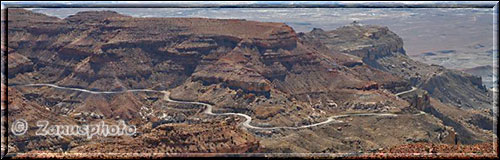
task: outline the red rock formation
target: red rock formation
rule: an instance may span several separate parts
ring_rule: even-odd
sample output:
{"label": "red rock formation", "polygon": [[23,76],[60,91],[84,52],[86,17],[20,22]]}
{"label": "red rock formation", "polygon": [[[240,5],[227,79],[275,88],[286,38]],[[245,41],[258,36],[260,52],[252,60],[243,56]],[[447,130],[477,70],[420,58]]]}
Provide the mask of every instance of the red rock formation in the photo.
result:
{"label": "red rock formation", "polygon": [[[159,90],[171,90],[173,98],[214,103],[214,112],[229,111],[248,114],[263,121],[291,127],[295,121],[305,124],[324,119],[326,115],[333,115],[346,110],[344,106],[360,101],[362,108],[393,108],[397,111],[407,107],[407,103],[384,90],[401,91],[421,82],[413,83],[401,69],[418,68],[404,57],[402,39],[384,27],[362,26],[343,27],[335,31],[327,32],[317,29],[310,33],[297,34],[289,25],[279,23],[199,18],[143,18],[124,16],[112,11],[93,11],[81,12],[63,19],[48,16],[21,9],[9,9],[8,41],[9,50],[8,54],[9,84],[52,83],[63,86],[103,91],[111,91],[145,88]],[[257,137],[249,131],[242,130],[236,126],[243,119],[231,117],[204,117],[203,106],[166,103],[161,94],[147,93],[127,93],[112,95],[98,95],[44,87],[9,91],[9,103],[14,104],[10,117],[36,115],[58,122],[80,123],[80,119],[94,121],[101,118],[108,121],[120,119],[139,126],[140,134],[130,137],[107,138],[99,139],[99,143],[87,143],[79,141],[68,149],[78,153],[107,152],[189,152],[196,153],[219,152],[258,152],[261,146]],[[427,111],[429,98],[426,93],[404,98],[415,108]],[[44,148],[53,144],[68,145],[65,140],[60,144],[48,139],[48,143],[38,144],[31,142],[21,151],[56,150]],[[329,136],[350,130],[346,127],[333,132],[327,128],[323,134],[297,132],[298,137]],[[415,118],[410,122],[402,120],[400,126],[430,120]],[[307,146],[279,148],[279,150],[304,149],[321,149]],[[442,83],[443,78],[429,80],[430,88]],[[466,78],[461,84],[479,84],[480,80]],[[336,107],[325,107],[324,102],[332,99]],[[387,62],[383,60],[399,60],[392,57],[400,57],[406,63]],[[349,142],[329,141],[329,146],[338,143],[362,142],[354,140]],[[36,137],[31,135],[18,141],[23,143]],[[440,122],[433,121],[424,123],[436,127]],[[421,131],[432,131],[432,127],[425,126]],[[268,110],[260,108],[264,106],[276,107]],[[464,80],[459,75],[452,80]],[[302,142],[289,145],[307,145]],[[389,69],[389,65],[398,65]],[[454,77],[454,73],[445,77]],[[393,143],[405,143],[400,140]]]}

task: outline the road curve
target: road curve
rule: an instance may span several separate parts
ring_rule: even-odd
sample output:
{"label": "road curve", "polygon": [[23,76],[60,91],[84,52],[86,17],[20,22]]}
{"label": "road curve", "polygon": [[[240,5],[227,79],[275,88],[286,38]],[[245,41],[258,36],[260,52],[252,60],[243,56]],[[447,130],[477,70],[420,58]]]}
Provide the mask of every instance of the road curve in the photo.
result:
{"label": "road curve", "polygon": [[68,87],[64,87],[52,84],[27,84],[25,85],[17,85],[20,86],[47,86],[55,88],[60,89],[70,90],[83,92],[93,94],[113,94],[131,92],[160,92],[162,91],[158,91],[149,89],[135,89],[120,91],[93,91],[85,89],[75,88]]}
{"label": "road curve", "polygon": [[397,96],[411,92],[412,92],[417,89],[416,87],[412,87],[412,89],[398,93],[394,94]]}
{"label": "road curve", "polygon": [[[395,117],[399,114],[385,113],[360,113],[350,114],[336,115],[328,117],[327,120],[320,122],[307,125],[292,127],[285,126],[281,127],[263,127],[253,126],[250,122],[252,121],[252,117],[242,113],[213,113],[212,111],[213,105],[207,103],[191,101],[187,101],[171,100],[169,91],[160,91],[148,89],[133,89],[121,91],[93,91],[85,89],[66,87],[64,87],[52,84],[28,84],[24,85],[17,85],[20,86],[46,86],[53,87],[59,89],[78,91],[93,94],[113,94],[131,92],[147,92],[164,93],[164,100],[170,102],[184,104],[190,104],[201,105],[206,107],[203,113],[208,115],[221,116],[234,115],[243,117],[247,120],[240,124],[244,127],[251,129],[262,130],[290,129],[299,129],[308,128],[321,125],[332,123],[342,123],[344,122],[336,119],[345,117],[362,116],[386,116]],[[414,87],[410,90],[395,94],[397,95],[405,93],[410,92],[416,89]],[[413,115],[426,114],[421,112]]]}

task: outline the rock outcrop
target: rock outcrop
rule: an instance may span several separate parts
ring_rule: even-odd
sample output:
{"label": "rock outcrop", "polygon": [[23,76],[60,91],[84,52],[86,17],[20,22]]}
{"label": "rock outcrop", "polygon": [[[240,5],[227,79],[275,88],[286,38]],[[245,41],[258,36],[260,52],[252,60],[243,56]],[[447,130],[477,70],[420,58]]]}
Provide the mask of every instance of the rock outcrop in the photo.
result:
{"label": "rock outcrop", "polygon": [[[482,116],[470,117],[467,121],[459,120],[446,110],[449,106],[436,106],[433,97],[451,106],[459,104],[472,109],[485,108],[489,99],[479,79],[437,66],[422,65],[405,56],[402,39],[385,27],[351,25],[330,32],[316,29],[309,33],[297,33],[289,26],[283,23],[259,22],[235,19],[181,18],[141,18],[122,15],[112,11],[86,11],[61,19],[21,9],[9,9],[7,34],[9,42],[7,46],[8,72],[9,103],[18,107],[9,107],[9,117],[22,117],[31,114],[57,122],[73,124],[83,124],[101,121],[111,122],[123,119],[127,124],[136,125],[138,133],[132,136],[116,137],[106,137],[95,140],[86,140],[69,137],[57,144],[53,139],[41,139],[30,134],[10,144],[19,151],[33,152],[46,151],[88,153],[97,152],[182,152],[197,153],[220,152],[319,152],[323,151],[342,152],[354,149],[368,150],[381,144],[388,146],[420,141],[450,143],[455,131],[462,142],[473,143],[484,141],[486,133],[467,124],[488,130],[487,126],[477,125],[488,119],[487,114],[477,112]],[[400,113],[405,115],[395,117],[359,117],[344,120],[349,124],[331,124],[299,131],[278,130],[259,132],[237,126],[245,120],[238,116],[213,116],[204,114],[205,106],[193,104],[180,104],[168,102],[162,92],[128,92],[113,94],[97,94],[47,87],[21,87],[17,84],[49,83],[67,87],[88,89],[94,91],[124,91],[132,89],[151,89],[159,91],[169,90],[171,99],[202,102],[213,104],[213,113],[236,112],[252,117],[252,125],[265,127],[274,126],[296,126],[322,122],[329,116],[347,112]],[[418,115],[402,111],[418,109],[434,115]],[[412,88],[420,88],[399,98],[395,94]],[[62,146],[63,150],[47,147],[51,145]],[[40,144],[25,142],[36,138]],[[465,99],[470,94],[474,95],[471,100]],[[447,130],[443,123],[454,128]],[[342,140],[330,137],[347,137]]]}
{"label": "rock outcrop", "polygon": [[[475,131],[475,127],[469,126],[480,119],[486,121],[489,125],[488,118],[471,118],[468,123],[459,119],[455,112],[445,112],[444,110],[460,110],[462,116],[485,110],[492,113],[492,93],[488,91],[482,84],[480,77],[473,76],[459,71],[447,69],[441,66],[433,65],[429,65],[410,59],[404,52],[402,39],[385,27],[373,26],[369,25],[365,26],[356,25],[345,26],[331,31],[324,31],[320,29],[314,29],[308,33],[302,34],[301,39],[323,44],[327,49],[331,50],[330,55],[338,55],[342,53],[353,55],[361,58],[364,64],[368,65],[406,80],[407,83],[395,83],[386,85],[390,90],[396,93],[406,90],[411,86],[419,88],[412,92],[408,92],[400,95],[400,97],[408,101],[413,108],[426,112],[442,120],[444,124],[453,128],[457,134],[457,142],[468,144],[475,143],[486,140],[478,137],[484,135],[483,131]],[[320,45],[315,45],[315,49],[326,50]],[[431,103],[431,99],[436,99],[440,101]],[[479,128],[490,128],[485,126],[479,126]],[[448,107],[457,107],[454,109]]]}
{"label": "rock outcrop", "polygon": [[[301,39],[315,41],[321,43],[329,49],[335,52],[345,53],[357,56],[362,58],[363,62],[372,67],[391,73],[409,81],[412,85],[427,91],[431,96],[440,100],[443,102],[452,104],[460,107],[477,108],[490,108],[491,104],[491,95],[482,84],[480,77],[476,77],[457,71],[446,69],[444,67],[433,65],[429,65],[410,59],[404,52],[402,39],[386,27],[372,26],[361,26],[354,24],[355,25],[345,26],[332,31],[323,31],[317,29],[303,35]],[[475,98],[468,98],[472,95]]]}
{"label": "rock outcrop", "polygon": [[427,91],[423,90],[416,89],[416,90],[399,95],[400,97],[406,100],[410,103],[411,107],[413,107],[421,111],[426,111],[427,109],[427,108],[431,107],[429,93],[428,95]]}

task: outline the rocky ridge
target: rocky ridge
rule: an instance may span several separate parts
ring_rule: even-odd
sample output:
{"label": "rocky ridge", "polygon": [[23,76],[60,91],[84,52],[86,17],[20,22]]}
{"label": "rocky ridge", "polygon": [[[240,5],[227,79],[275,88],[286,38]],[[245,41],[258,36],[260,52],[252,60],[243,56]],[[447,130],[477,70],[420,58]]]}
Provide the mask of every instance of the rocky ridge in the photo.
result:
{"label": "rocky ridge", "polygon": [[[471,123],[455,120],[454,116],[439,112],[435,109],[436,105],[450,105],[465,113],[469,113],[471,109],[479,117],[493,114],[492,101],[492,92],[488,91],[481,82],[481,78],[464,73],[459,71],[447,69],[443,67],[435,65],[429,65],[410,59],[406,54],[403,48],[403,42],[401,38],[392,32],[386,27],[372,26],[362,26],[358,24],[353,24],[331,31],[324,31],[320,29],[316,29],[301,36],[302,39],[311,40],[322,44],[332,51],[330,54],[346,53],[360,57],[364,63],[372,67],[385,71],[408,81],[410,85],[414,86],[418,89],[413,92],[406,93],[401,96],[409,102],[413,107],[431,114],[443,120],[445,124],[454,126],[454,128],[460,132],[459,137],[461,143],[474,143],[470,132],[465,129]],[[483,122],[487,124],[492,124],[493,119],[489,119]],[[431,104],[431,98],[440,101]]]}
{"label": "rocky ridge", "polygon": [[[49,108],[46,112],[55,116],[64,115],[65,119],[54,119],[55,122],[89,123],[103,119],[108,121],[122,119],[131,124],[141,125],[139,130],[142,134],[132,138],[102,139],[108,142],[98,146],[89,141],[80,141],[63,151],[78,152],[93,152],[98,150],[130,152],[135,147],[152,146],[140,152],[324,152],[345,152],[359,149],[366,150],[377,147],[422,141],[441,143],[457,143],[450,139],[458,129],[472,130],[468,137],[479,135],[474,141],[462,140],[463,144],[485,141],[486,134],[477,122],[488,121],[488,111],[475,111],[488,105],[488,92],[482,92],[480,79],[436,66],[420,65],[406,56],[401,39],[385,27],[367,26],[346,26],[333,31],[324,31],[316,29],[309,33],[297,33],[287,24],[226,19],[186,18],[141,18],[126,16],[110,11],[86,11],[61,19],[18,9],[9,9],[8,42],[8,65],[9,97],[14,101],[35,103],[27,106],[43,106]],[[419,118],[372,119],[377,121],[376,125],[362,125],[368,120],[361,117],[347,120],[359,126],[327,126],[299,132],[281,131],[259,133],[235,127],[241,120],[235,117],[214,118],[201,114],[201,106],[189,106],[166,103],[159,94],[141,93],[129,93],[102,96],[70,91],[63,91],[49,87],[23,88],[15,85],[32,83],[49,83],[63,86],[100,91],[116,91],[143,88],[172,91],[172,98],[189,101],[199,101],[214,104],[214,112],[239,112],[255,117],[256,126],[297,126],[322,121],[329,115],[347,112],[365,112],[416,113],[421,110],[431,113]],[[425,108],[436,108],[432,101],[433,97],[454,108],[458,103],[473,110],[464,112],[478,113],[469,120],[461,120],[445,111],[438,110],[458,125],[448,128],[442,118],[438,118]],[[393,140],[387,142],[387,137],[377,135],[375,140],[363,132],[381,133],[375,129],[384,126],[384,131],[393,132]],[[23,147],[13,144],[20,151],[55,150],[43,148],[43,144]],[[418,86],[418,90],[400,98],[393,94],[411,89]],[[300,140],[306,143],[282,143],[288,146],[277,145],[282,142]],[[12,117],[23,117],[23,112],[12,112]],[[463,98],[468,94],[476,94],[471,101]],[[402,132],[396,127],[404,127],[412,133]],[[454,81],[449,85],[442,85],[444,81]],[[337,136],[347,137],[343,139],[328,138]],[[318,139],[303,139],[304,135]],[[150,148],[154,146],[163,146],[156,150]],[[454,92],[446,94],[441,89]],[[211,131],[205,128],[218,128]],[[164,130],[170,131],[162,135]]]}

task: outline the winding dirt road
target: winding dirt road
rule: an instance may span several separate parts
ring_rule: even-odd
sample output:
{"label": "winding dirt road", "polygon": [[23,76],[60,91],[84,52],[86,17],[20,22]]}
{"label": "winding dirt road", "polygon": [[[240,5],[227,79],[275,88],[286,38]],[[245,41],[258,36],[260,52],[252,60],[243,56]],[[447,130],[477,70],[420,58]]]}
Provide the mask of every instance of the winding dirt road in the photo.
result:
{"label": "winding dirt road", "polygon": [[394,94],[397,96],[411,92],[415,91],[417,88],[416,87],[412,87],[412,89],[398,93]]}
{"label": "winding dirt road", "polygon": [[[164,100],[170,102],[184,104],[192,104],[204,106],[206,107],[203,113],[205,114],[217,116],[223,116],[234,115],[243,117],[247,120],[240,124],[244,127],[251,129],[264,130],[289,129],[299,129],[308,128],[321,125],[332,123],[342,123],[344,122],[336,119],[345,117],[362,116],[386,116],[395,117],[399,114],[385,113],[362,113],[350,114],[336,115],[328,117],[327,120],[320,122],[312,124],[300,126],[292,127],[285,126],[281,127],[263,127],[255,126],[251,124],[252,118],[248,115],[241,113],[213,113],[212,111],[213,105],[207,103],[191,101],[187,101],[171,100],[169,91],[160,91],[148,89],[133,89],[121,91],[93,91],[85,89],[66,87],[64,87],[52,84],[28,84],[26,85],[16,85],[19,86],[30,86],[35,87],[46,86],[61,89],[77,91],[93,94],[113,94],[131,92],[147,92],[164,93]],[[416,89],[414,87],[410,90],[395,94],[398,95],[410,92]],[[419,115],[426,114],[421,112],[413,115]]]}

